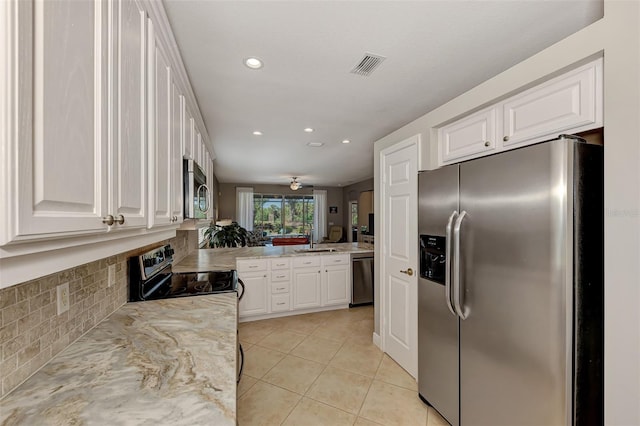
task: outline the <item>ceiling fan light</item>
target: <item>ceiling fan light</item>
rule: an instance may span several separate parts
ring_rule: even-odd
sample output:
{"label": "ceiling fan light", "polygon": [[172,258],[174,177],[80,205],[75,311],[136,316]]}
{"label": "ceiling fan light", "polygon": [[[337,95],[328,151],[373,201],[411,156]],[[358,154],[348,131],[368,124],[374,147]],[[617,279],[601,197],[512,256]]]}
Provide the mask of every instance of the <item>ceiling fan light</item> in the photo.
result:
{"label": "ceiling fan light", "polygon": [[297,181],[297,177],[292,177],[292,180],[290,184],[290,188],[295,191],[301,188],[301,184]]}

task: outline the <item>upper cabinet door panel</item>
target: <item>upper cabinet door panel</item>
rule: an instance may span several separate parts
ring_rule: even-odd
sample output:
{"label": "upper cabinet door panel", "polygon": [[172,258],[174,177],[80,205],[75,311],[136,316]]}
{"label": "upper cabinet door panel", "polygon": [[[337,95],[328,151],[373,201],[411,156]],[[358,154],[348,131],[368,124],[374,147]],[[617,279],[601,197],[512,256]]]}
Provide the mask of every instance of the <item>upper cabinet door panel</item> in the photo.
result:
{"label": "upper cabinet door panel", "polygon": [[107,40],[107,3],[99,1],[37,1],[33,2],[21,1],[18,6],[26,12],[21,18],[20,25],[33,26],[27,37],[19,40],[21,53],[19,78],[20,128],[15,148],[18,156],[17,191],[18,214],[9,230],[8,240],[14,240],[106,231],[101,219],[106,209],[106,193],[103,189],[107,173],[106,142],[106,81],[107,57],[104,53]]}
{"label": "upper cabinet door panel", "polygon": [[507,100],[503,105],[504,117],[504,131],[503,146],[510,146],[525,141],[543,140],[561,133],[581,131],[602,126],[602,103],[601,99],[602,83],[602,60],[600,59],[553,79],[546,83],[528,90]]}
{"label": "upper cabinet door panel", "polygon": [[177,222],[182,222],[183,216],[183,163],[182,159],[183,147],[184,123],[183,110],[184,99],[175,83],[172,83],[171,106],[172,121],[171,154],[171,183],[172,181],[171,200],[172,210],[171,215],[177,217]]}
{"label": "upper cabinet door panel", "polygon": [[194,148],[194,122],[193,115],[185,100],[184,117],[184,131],[183,150],[183,154],[185,158],[191,159],[195,159]]}
{"label": "upper cabinet door panel", "polygon": [[[171,91],[171,70],[167,56],[161,43],[154,40],[152,54],[150,58],[151,94],[149,102],[150,107],[150,131],[149,135],[150,141],[149,152],[150,186],[153,190],[150,197],[150,227],[171,224],[171,177],[170,173],[171,165]],[[149,33],[153,34],[153,27]]]}
{"label": "upper cabinet door panel", "polygon": [[115,107],[114,112],[116,126],[112,141],[112,158],[113,166],[111,179],[113,191],[110,212],[115,215],[121,214],[126,218],[125,223],[117,227],[146,227],[146,146],[145,85],[146,81],[145,68],[146,39],[145,34],[146,14],[137,1],[126,0],[117,3],[118,23],[116,57],[116,71],[114,75],[115,92],[113,98]]}
{"label": "upper cabinet door panel", "polygon": [[480,153],[493,151],[495,149],[496,131],[496,109],[492,107],[473,114],[456,122],[442,128],[439,137],[442,149],[442,161],[447,162],[453,160]]}

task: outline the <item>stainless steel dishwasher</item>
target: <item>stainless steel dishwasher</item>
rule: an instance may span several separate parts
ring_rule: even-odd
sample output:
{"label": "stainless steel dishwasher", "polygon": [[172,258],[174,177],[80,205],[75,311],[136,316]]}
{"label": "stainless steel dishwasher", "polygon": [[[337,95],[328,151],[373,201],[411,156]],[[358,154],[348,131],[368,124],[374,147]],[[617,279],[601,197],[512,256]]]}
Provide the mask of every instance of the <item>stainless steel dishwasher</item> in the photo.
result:
{"label": "stainless steel dishwasher", "polygon": [[351,253],[352,265],[352,294],[350,307],[371,304],[373,303],[374,262],[373,253]]}

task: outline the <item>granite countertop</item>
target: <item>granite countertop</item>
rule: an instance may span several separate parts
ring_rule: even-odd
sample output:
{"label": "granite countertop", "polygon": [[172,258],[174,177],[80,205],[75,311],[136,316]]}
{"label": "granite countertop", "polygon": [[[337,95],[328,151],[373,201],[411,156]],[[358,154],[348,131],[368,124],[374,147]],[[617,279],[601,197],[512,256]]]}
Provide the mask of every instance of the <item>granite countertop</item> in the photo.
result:
{"label": "granite countertop", "polygon": [[132,303],[125,305],[58,355],[44,367],[0,402],[0,425],[47,424],[69,424],[236,425],[236,382],[237,298],[236,293],[221,294]]}
{"label": "granite countertop", "polygon": [[309,245],[295,245],[227,248],[203,249],[198,250],[188,255],[180,261],[172,265],[172,271],[177,273],[196,272],[202,272],[220,270],[227,270],[236,269],[236,260],[241,258],[250,259],[273,257],[296,256],[309,256],[360,253],[373,253],[373,245],[360,243],[329,243],[325,244],[317,244],[313,247],[322,248],[333,248],[337,250],[333,252],[321,252],[299,253],[295,251],[309,247]]}

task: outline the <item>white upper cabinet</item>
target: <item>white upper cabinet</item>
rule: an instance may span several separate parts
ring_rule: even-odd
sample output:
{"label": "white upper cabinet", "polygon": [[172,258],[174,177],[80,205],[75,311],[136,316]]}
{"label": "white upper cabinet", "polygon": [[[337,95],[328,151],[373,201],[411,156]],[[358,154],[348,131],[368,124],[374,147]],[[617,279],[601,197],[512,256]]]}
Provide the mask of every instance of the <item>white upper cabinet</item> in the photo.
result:
{"label": "white upper cabinet", "polygon": [[479,111],[438,129],[439,151],[439,165],[445,165],[555,138],[561,133],[576,133],[598,128],[603,126],[603,78],[602,59],[599,58]]}
{"label": "white upper cabinet", "polygon": [[148,123],[149,131],[149,141],[148,158],[150,186],[149,204],[150,208],[149,223],[150,228],[162,225],[168,225],[172,223],[171,182],[172,153],[171,138],[171,109],[172,105],[171,98],[172,93],[171,70],[166,52],[162,43],[156,40],[153,25],[149,20],[149,83],[150,88],[148,101],[149,111]]}
{"label": "white upper cabinet", "polygon": [[525,141],[537,141],[544,140],[562,133],[577,132],[602,126],[602,60],[598,60],[569,72],[546,83],[515,96],[504,102],[502,106],[504,117],[503,146],[513,146]]}
{"label": "white upper cabinet", "polygon": [[183,150],[184,128],[184,115],[183,113],[184,97],[180,92],[176,84],[172,82],[171,107],[171,115],[172,128],[171,147],[172,151],[171,156],[171,216],[173,222],[181,223],[183,220],[183,210],[184,206],[183,191],[183,159],[182,154]]}
{"label": "white upper cabinet", "polygon": [[146,28],[147,14],[137,1],[129,0],[121,0],[113,3],[116,25],[113,51],[115,56],[110,91],[112,99],[113,128],[110,139],[112,156],[110,179],[112,186],[108,212],[117,218],[123,217],[125,222],[114,229],[129,227],[145,227],[147,223],[146,210],[147,202],[147,160],[145,96],[147,92],[145,86],[147,79],[145,74],[146,64]]}
{"label": "white upper cabinet", "polygon": [[492,107],[475,113],[440,129],[439,133],[442,149],[442,161],[449,161],[454,159],[461,158],[479,153],[486,153],[495,149],[496,143],[496,131],[497,127],[496,116],[496,108]]}
{"label": "white upper cabinet", "polygon": [[185,101],[184,116],[184,130],[183,153],[184,157],[190,159],[195,159],[194,150],[194,120],[193,115],[189,107]]}
{"label": "white upper cabinet", "polygon": [[6,105],[4,123],[14,123],[9,131],[4,154],[4,181],[14,183],[5,186],[7,194],[5,212],[7,219],[0,237],[0,245],[13,241],[102,232],[108,230],[101,220],[107,209],[106,177],[107,173],[107,57],[102,53],[107,51],[107,2],[95,1],[25,1],[13,3],[19,17],[11,28],[5,28],[0,31],[12,31],[16,42],[12,58],[16,58],[16,66],[7,72],[15,72],[10,81],[18,81],[14,88],[5,93],[13,98],[0,100]]}

